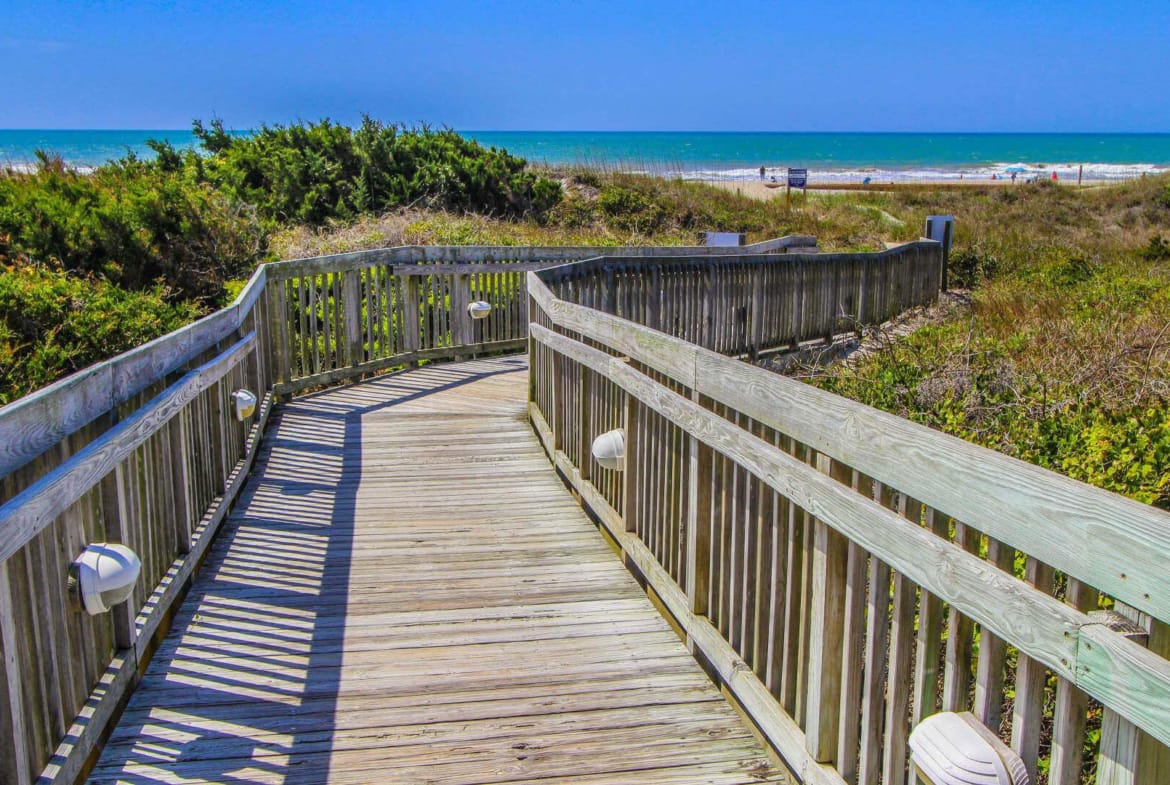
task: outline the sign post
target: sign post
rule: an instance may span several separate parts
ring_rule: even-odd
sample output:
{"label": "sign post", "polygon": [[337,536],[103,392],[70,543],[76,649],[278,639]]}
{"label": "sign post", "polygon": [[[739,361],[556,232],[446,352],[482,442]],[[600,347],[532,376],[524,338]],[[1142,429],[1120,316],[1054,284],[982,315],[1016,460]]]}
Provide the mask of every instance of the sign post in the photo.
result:
{"label": "sign post", "polygon": [[948,272],[949,256],[952,245],[955,219],[952,215],[928,215],[924,230],[926,238],[940,242],[942,249],[941,289],[945,292],[948,288]]}
{"label": "sign post", "polygon": [[794,168],[788,167],[787,174],[786,206],[790,206],[790,196],[792,188],[801,188],[807,198],[807,168]]}

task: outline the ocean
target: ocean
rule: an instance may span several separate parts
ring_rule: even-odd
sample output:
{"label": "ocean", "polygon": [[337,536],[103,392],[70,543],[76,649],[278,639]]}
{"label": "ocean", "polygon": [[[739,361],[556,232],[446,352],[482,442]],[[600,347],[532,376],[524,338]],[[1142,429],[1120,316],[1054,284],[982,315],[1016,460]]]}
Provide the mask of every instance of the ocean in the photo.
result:
{"label": "ocean", "polygon": [[[731,132],[607,132],[461,131],[485,145],[502,147],[533,162],[551,165],[585,165],[699,179],[742,180],[759,179],[759,167],[764,165],[769,176],[782,176],[787,167],[808,168],[810,182],[859,182],[867,177],[879,182],[892,181],[982,179],[1008,174],[1009,167],[1025,178],[1036,175],[1076,178],[1081,166],[1086,180],[1117,180],[1170,171],[1170,134],[850,133]],[[38,149],[52,151],[72,165],[86,169],[130,152],[149,157],[148,138],[166,139],[180,147],[194,146],[196,139],[188,130],[0,130],[0,163],[26,168]]]}

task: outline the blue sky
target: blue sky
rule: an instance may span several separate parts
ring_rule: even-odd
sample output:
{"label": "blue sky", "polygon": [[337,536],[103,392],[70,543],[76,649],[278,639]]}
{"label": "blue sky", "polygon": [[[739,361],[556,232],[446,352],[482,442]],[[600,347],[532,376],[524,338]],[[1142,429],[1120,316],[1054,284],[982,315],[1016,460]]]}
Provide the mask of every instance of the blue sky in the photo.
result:
{"label": "blue sky", "polygon": [[756,2],[425,2],[72,2],[6,0],[0,31],[0,128],[186,128],[193,118],[219,116],[232,128],[323,117],[353,122],[363,111],[387,120],[444,124],[460,129],[511,130],[1169,131],[1170,3],[1116,2]]}

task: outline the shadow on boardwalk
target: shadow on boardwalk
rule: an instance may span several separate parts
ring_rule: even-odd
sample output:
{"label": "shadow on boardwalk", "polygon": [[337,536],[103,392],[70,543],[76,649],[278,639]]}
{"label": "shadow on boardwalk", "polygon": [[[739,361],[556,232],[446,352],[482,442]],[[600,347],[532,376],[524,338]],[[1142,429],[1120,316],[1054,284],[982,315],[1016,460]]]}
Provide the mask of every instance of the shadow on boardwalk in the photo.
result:
{"label": "shadow on boardwalk", "polygon": [[91,776],[91,783],[209,782],[255,785],[390,782],[523,782],[569,777],[585,782],[753,782],[773,775],[765,756],[559,484],[525,422],[525,358],[503,358],[425,368],[299,398],[281,408],[245,491]]}

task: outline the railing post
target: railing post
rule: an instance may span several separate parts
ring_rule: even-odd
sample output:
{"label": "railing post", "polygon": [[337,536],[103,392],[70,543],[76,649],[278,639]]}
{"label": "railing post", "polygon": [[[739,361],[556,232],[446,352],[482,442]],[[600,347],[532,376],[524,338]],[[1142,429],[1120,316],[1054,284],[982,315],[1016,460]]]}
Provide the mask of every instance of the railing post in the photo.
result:
{"label": "railing post", "polygon": [[760,351],[763,325],[764,294],[763,289],[763,268],[757,264],[751,271],[751,301],[749,349],[751,360],[756,360]]}
{"label": "railing post", "polygon": [[[420,310],[419,281],[418,276],[412,275],[405,275],[401,277],[403,289],[403,348],[404,352],[413,354],[418,352],[420,348],[421,315]],[[418,363],[417,359],[412,359],[410,365],[417,367]]]}
{"label": "railing post", "polygon": [[[1164,749],[1135,726],[1111,708],[1105,707],[1103,711],[1096,782],[1100,785],[1154,785],[1163,781],[1158,778],[1166,772],[1157,768],[1159,748]],[[1150,620],[1131,606],[1118,602],[1108,624],[1135,643],[1148,647],[1152,641],[1145,625]],[[1163,624],[1154,643],[1165,654],[1165,630]]]}
{"label": "railing post", "polygon": [[[129,535],[130,502],[127,492],[124,464],[118,464],[100,483],[102,504],[106,538],[111,541],[125,544],[132,547],[136,544]],[[137,639],[135,623],[136,611],[133,607],[133,594],[131,598],[113,607],[111,611],[115,636],[115,649],[133,649]]]}
{"label": "railing post", "polygon": [[[710,527],[712,468],[713,451],[709,446],[693,437],[689,437],[688,498],[686,529],[686,586],[689,608],[695,615],[706,615],[709,609],[711,532]],[[703,397],[696,391],[692,391],[691,399],[703,406]]]}
{"label": "railing post", "polygon": [[648,310],[648,326],[654,329],[662,331],[662,293],[661,268],[657,263],[651,268]]}
{"label": "railing post", "polygon": [[[1138,754],[1140,764],[1137,785],[1157,785],[1159,777],[1170,771],[1170,748],[1162,744],[1144,732],[1139,732],[1139,747]],[[1147,648],[1164,659],[1170,657],[1170,623],[1154,618],[1147,617]]]}
{"label": "railing post", "polygon": [[615,273],[612,267],[607,266],[604,273],[604,284],[603,303],[602,310],[607,313],[617,315],[616,279]]}
{"label": "railing post", "polygon": [[[1030,778],[1036,776],[1043,719],[1047,671],[1044,664],[1020,652],[1017,666],[1012,723],[1012,747],[1020,756],[1028,770]],[[1050,566],[1033,557],[1027,557],[1025,571],[1026,581],[1045,593],[1051,593],[1054,583],[1054,571]]]}
{"label": "railing post", "polygon": [[[466,274],[456,274],[454,278],[451,296],[451,305],[452,341],[456,347],[464,347],[471,346],[474,342],[474,324],[468,312],[468,307],[471,301],[471,276]],[[457,359],[461,358],[466,355],[457,355]]]}
{"label": "railing post", "polygon": [[361,283],[358,270],[347,270],[344,274],[342,288],[344,324],[347,353],[347,365],[351,367],[360,364],[362,359],[361,300]]}
{"label": "railing post", "polygon": [[592,433],[589,371],[583,363],[578,365],[578,410],[577,414],[578,444],[578,454],[574,456],[582,481],[588,481],[591,476],[591,448],[592,438],[596,435]]}
{"label": "railing post", "polygon": [[21,785],[32,782],[33,778],[29,763],[27,733],[24,711],[23,685],[25,680],[21,672],[21,650],[25,648],[19,639],[16,628],[7,559],[0,562],[0,668],[0,676],[4,677],[0,685],[0,770],[9,772],[15,782]]}
{"label": "railing post", "polygon": [[[806,748],[810,756],[818,762],[830,762],[836,759],[843,650],[847,554],[848,540],[819,519],[814,519],[810,609],[812,631],[809,642],[809,656],[808,695],[806,701]],[[818,453],[816,463],[817,469],[829,475],[842,469],[826,456]]]}
{"label": "railing post", "polygon": [[622,516],[626,532],[636,532],[636,522],[633,514],[636,504],[636,495],[640,490],[636,481],[639,468],[636,463],[636,449],[639,441],[637,399],[627,391],[624,395],[623,416],[623,427],[625,446],[625,468],[622,474]]}
{"label": "railing post", "polygon": [[[1053,716],[1050,765],[1048,778],[1050,785],[1080,785],[1083,762],[1083,749],[1087,710],[1089,705],[1089,697],[1069,680],[1057,677],[1056,700]],[[1088,612],[1096,608],[1099,597],[1097,590],[1069,576],[1066,585],[1065,601],[1080,611]],[[1004,569],[1012,568],[1009,563]],[[981,640],[981,661],[983,645]]]}
{"label": "railing post", "polygon": [[285,281],[269,279],[266,284],[266,295],[268,306],[270,333],[271,363],[275,371],[275,379],[277,383],[286,384],[290,381],[290,354],[289,337],[285,296]]}
{"label": "railing post", "polygon": [[[172,494],[174,509],[173,513],[175,522],[179,554],[190,553],[192,532],[190,511],[192,506],[190,497],[189,470],[186,447],[188,440],[187,409],[185,408],[174,415],[167,427],[167,434],[169,458],[171,464]],[[258,396],[263,397],[263,390],[257,390]]]}

